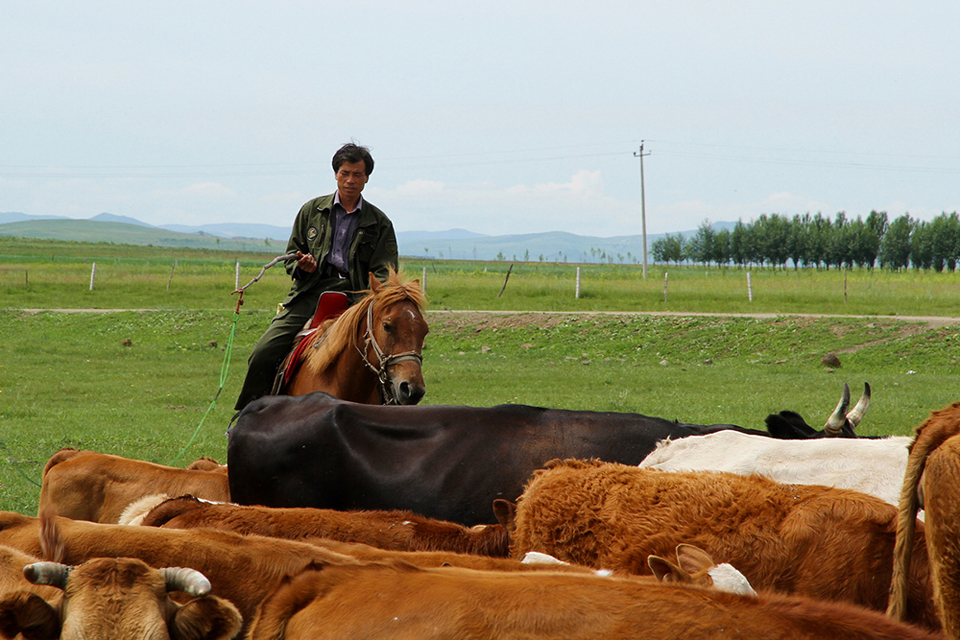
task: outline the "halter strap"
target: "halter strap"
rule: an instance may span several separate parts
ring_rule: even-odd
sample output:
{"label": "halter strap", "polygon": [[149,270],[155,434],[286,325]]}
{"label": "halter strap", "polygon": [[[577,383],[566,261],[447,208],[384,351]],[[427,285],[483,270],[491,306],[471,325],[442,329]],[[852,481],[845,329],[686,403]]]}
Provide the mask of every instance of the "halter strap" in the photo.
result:
{"label": "halter strap", "polygon": [[364,341],[364,346],[372,346],[379,362],[377,367],[370,363],[366,356],[366,349],[362,350],[358,347],[357,348],[363,362],[377,377],[380,383],[379,391],[382,404],[399,404],[393,392],[388,373],[389,367],[404,361],[416,361],[422,366],[423,359],[421,354],[415,351],[404,352],[397,354],[385,355],[376,340],[372,328],[373,317],[372,312],[374,301],[370,299],[367,310],[367,328]]}

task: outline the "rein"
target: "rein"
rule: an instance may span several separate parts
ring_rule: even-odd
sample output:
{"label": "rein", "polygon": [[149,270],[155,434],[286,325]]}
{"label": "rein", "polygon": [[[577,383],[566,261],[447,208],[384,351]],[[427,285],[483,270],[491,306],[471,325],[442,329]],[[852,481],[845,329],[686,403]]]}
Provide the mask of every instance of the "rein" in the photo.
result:
{"label": "rein", "polygon": [[[398,401],[393,392],[389,377],[388,368],[401,362],[408,361],[416,361],[422,366],[423,356],[414,350],[397,354],[385,355],[374,337],[373,328],[373,318],[372,314],[374,301],[370,300],[367,310],[367,327],[364,339],[364,349],[357,348],[363,362],[377,377],[380,383],[379,392],[381,404],[387,405],[398,404]],[[376,367],[367,359],[366,350],[368,346],[372,346],[380,364]]]}

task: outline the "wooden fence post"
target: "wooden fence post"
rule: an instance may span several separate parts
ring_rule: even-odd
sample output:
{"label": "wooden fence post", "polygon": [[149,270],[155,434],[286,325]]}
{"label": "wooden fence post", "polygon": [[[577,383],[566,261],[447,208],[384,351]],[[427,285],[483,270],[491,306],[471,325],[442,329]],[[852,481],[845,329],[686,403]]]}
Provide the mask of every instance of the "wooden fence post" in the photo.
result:
{"label": "wooden fence post", "polygon": [[95,261],[92,265],[91,275],[90,280],[89,290],[93,291],[94,287],[94,284],[96,268],[96,264]]}
{"label": "wooden fence post", "polygon": [[234,291],[235,291],[239,290],[240,266],[240,262],[236,260],[235,275],[235,281],[236,283]]}
{"label": "wooden fence post", "polygon": [[175,259],[174,263],[173,263],[168,281],[166,290],[169,291],[174,273],[174,270],[177,265],[177,260]]}
{"label": "wooden fence post", "polygon": [[843,303],[846,304],[847,302],[847,275],[848,271],[846,269],[844,272],[844,282],[843,299]]}
{"label": "wooden fence post", "polygon": [[421,281],[420,285],[423,292],[426,292],[426,288],[427,270],[425,265],[422,269],[422,274]]}
{"label": "wooden fence post", "polygon": [[512,263],[508,269],[503,285],[497,297],[501,297],[503,292],[504,291],[508,281],[511,271],[512,271],[513,263]]}
{"label": "wooden fence post", "polygon": [[581,272],[579,265],[576,269],[575,292],[575,299],[579,299],[580,292]]}
{"label": "wooden fence post", "polygon": [[752,303],[752,291],[751,272],[747,271],[747,277],[748,300],[748,301]]}
{"label": "wooden fence post", "polygon": [[663,296],[664,302],[667,302],[668,280],[668,274],[669,273],[665,272],[664,277],[664,285]]}

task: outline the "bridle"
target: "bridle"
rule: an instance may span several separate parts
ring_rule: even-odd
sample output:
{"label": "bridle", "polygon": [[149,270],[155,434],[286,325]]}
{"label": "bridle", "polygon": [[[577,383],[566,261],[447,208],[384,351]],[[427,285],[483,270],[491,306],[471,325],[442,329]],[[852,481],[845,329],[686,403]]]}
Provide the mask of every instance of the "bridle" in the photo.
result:
{"label": "bridle", "polygon": [[[380,385],[378,389],[381,403],[385,405],[400,404],[393,392],[388,371],[389,367],[404,361],[416,361],[422,366],[423,356],[417,351],[408,351],[397,354],[385,355],[375,339],[372,327],[373,318],[372,313],[374,302],[372,299],[367,306],[367,327],[364,339],[364,349],[357,348],[363,362],[378,378]],[[378,366],[374,366],[367,358],[366,352],[368,346],[372,346],[379,362]]]}

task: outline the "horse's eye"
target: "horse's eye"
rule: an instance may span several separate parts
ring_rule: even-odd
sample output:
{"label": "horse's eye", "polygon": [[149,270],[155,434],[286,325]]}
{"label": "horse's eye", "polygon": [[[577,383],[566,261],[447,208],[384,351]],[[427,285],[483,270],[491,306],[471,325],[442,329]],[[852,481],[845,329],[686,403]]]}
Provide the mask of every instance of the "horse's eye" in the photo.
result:
{"label": "horse's eye", "polygon": [[388,333],[392,333],[393,331],[393,326],[388,322],[383,322],[382,325],[383,329]]}

